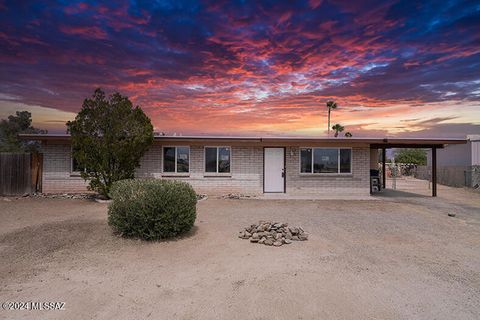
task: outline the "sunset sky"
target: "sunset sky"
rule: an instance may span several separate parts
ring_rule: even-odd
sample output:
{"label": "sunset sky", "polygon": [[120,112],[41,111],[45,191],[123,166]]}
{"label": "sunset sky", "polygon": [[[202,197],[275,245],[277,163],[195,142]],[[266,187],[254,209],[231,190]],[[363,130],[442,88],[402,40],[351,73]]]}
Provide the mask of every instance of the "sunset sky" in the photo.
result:
{"label": "sunset sky", "polygon": [[19,110],[32,111],[35,126],[59,133],[65,132],[65,122],[75,117],[83,102],[99,86],[108,93],[116,91],[128,96],[149,115],[157,131],[181,134],[259,135],[325,135],[327,127],[326,100],[336,100],[340,108],[332,112],[332,123],[340,123],[355,135],[457,137],[480,132],[480,1],[468,1],[247,1],[119,1],[0,1],[0,119]]}

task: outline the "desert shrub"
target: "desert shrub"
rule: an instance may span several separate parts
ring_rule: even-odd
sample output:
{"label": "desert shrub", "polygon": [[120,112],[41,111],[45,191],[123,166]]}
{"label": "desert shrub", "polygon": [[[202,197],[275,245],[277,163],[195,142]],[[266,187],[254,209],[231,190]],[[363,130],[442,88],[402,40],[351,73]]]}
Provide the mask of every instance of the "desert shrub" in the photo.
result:
{"label": "desert shrub", "polygon": [[115,182],[112,187],[111,194],[112,201],[108,210],[108,224],[123,236],[140,238],[146,240],[154,240],[174,237],[190,230],[194,224],[196,217],[196,195],[193,189],[188,183],[179,181],[147,179],[143,180],[135,179],[128,179]]}
{"label": "desert shrub", "polygon": [[96,89],[92,97],[84,100],[82,108],[74,120],[67,122],[67,129],[71,136],[72,148],[72,156],[79,170],[81,177],[89,183],[88,188],[97,192],[106,197],[110,197],[110,189],[113,183],[125,179],[130,179],[134,177],[135,169],[139,167],[141,158],[153,143],[154,138],[153,127],[150,120],[140,107],[135,107],[127,97],[116,92],[108,98],[101,89]]}

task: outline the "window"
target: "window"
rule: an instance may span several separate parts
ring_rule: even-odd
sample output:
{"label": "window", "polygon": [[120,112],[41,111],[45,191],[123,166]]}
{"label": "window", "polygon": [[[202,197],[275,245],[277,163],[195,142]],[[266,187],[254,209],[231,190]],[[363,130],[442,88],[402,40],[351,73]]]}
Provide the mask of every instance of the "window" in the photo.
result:
{"label": "window", "polygon": [[189,161],[190,151],[189,147],[163,147],[163,172],[168,173],[189,173]]}
{"label": "window", "polygon": [[312,171],[312,154],[313,156],[312,149],[310,148],[302,148],[300,154],[301,152],[301,173],[311,173]]}
{"label": "window", "polygon": [[351,171],[351,149],[340,149],[340,173],[350,173]]}
{"label": "window", "polygon": [[351,173],[351,148],[300,148],[300,173]]}
{"label": "window", "polygon": [[230,173],[230,160],[231,156],[229,147],[205,147],[205,172],[212,173]]}

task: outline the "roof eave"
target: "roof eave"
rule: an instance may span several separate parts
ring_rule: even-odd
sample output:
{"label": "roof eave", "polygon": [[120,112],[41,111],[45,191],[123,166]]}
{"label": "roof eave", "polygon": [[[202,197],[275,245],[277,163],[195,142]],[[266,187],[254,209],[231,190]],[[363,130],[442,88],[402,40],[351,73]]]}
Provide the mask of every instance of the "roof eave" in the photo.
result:
{"label": "roof eave", "polygon": [[[378,148],[386,147],[390,148],[395,147],[403,147],[412,146],[421,147],[422,145],[426,147],[435,146],[442,146],[448,144],[463,144],[467,143],[468,139],[453,139],[431,138],[380,138],[358,137],[268,137],[240,137],[218,136],[155,136],[154,139],[158,142],[165,141],[186,142],[190,141],[194,142],[203,141],[215,142],[226,141],[232,141],[246,143],[250,142],[261,143],[279,143],[283,141],[293,143],[340,143],[363,144],[368,144],[380,147]],[[69,141],[71,137],[67,134],[19,134],[19,138],[25,140],[52,141]]]}

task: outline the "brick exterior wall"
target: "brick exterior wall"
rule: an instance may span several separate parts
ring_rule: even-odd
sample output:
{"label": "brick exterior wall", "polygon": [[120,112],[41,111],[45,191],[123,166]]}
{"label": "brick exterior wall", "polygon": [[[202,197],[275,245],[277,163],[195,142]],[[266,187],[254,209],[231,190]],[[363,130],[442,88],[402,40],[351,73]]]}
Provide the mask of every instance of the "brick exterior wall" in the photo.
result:
{"label": "brick exterior wall", "polygon": [[[136,177],[143,178],[176,179],[190,183],[197,192],[213,195],[217,194],[238,193],[253,195],[263,193],[263,146],[231,146],[231,174],[226,176],[204,173],[204,146],[190,146],[190,174],[168,174],[162,173],[162,146],[157,144],[152,146],[142,159],[140,168],[136,169]],[[299,147],[286,147],[286,194],[324,194],[343,193],[351,195],[369,195],[369,169],[370,153],[368,147],[352,148],[352,174],[346,175],[331,175],[325,176],[300,174]],[[44,154],[43,187],[43,193],[64,193],[85,192],[87,185],[80,177],[71,175],[71,149],[69,144],[48,144],[41,147]]]}
{"label": "brick exterior wall", "polygon": [[370,148],[352,148],[352,174],[338,175],[302,174],[300,174],[300,170],[299,147],[288,147],[286,150],[286,177],[287,175],[286,190],[287,194],[319,194],[332,195],[336,194],[357,195],[370,195],[370,189],[369,184],[370,176],[370,171],[369,167],[370,157]]}
{"label": "brick exterior wall", "polygon": [[42,191],[45,193],[72,193],[87,192],[87,184],[80,176],[71,174],[71,148],[70,144],[47,144],[42,145],[43,161]]}
{"label": "brick exterior wall", "polygon": [[154,145],[145,155],[141,162],[141,166],[136,172],[136,177],[145,177],[171,179],[175,179],[186,181],[192,185],[197,192],[209,194],[218,194],[239,193],[252,195],[263,193],[263,147],[237,147],[233,146],[231,149],[231,175],[220,175],[205,173],[204,166],[204,146],[190,146],[190,172],[187,177],[185,174],[162,174],[162,146],[158,145]]}

